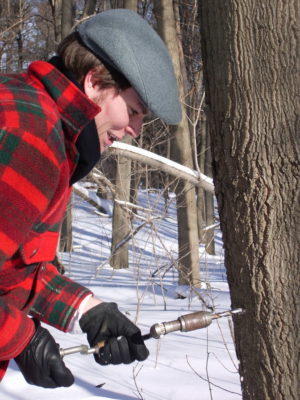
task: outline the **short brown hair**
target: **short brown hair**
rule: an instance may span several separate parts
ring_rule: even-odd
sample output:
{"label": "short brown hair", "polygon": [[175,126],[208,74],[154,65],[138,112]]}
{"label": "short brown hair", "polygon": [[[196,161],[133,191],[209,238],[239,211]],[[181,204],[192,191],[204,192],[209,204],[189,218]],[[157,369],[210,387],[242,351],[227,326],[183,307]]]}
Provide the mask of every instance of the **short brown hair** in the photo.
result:
{"label": "short brown hair", "polygon": [[92,78],[93,84],[98,85],[101,89],[114,88],[119,92],[124,90],[131,86],[127,79],[119,72],[106,64],[106,65],[89,50],[83,45],[77,32],[73,32],[62,41],[58,47],[57,54],[61,57],[64,64],[74,75],[80,84],[82,84],[87,73],[91,70],[93,71]]}

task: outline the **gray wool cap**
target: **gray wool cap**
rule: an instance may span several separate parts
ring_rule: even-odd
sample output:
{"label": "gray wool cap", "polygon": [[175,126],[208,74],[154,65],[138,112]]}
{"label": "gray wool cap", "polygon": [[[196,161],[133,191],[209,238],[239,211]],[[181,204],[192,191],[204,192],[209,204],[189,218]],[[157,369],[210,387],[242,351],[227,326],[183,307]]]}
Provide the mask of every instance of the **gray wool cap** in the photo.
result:
{"label": "gray wool cap", "polygon": [[163,41],[146,20],[141,17],[135,12],[125,9],[111,9],[91,17],[77,26],[77,30],[84,45],[92,51],[97,57],[110,65],[126,77],[129,82],[136,91],[147,108],[155,115],[169,124],[178,124],[181,119],[181,107],[178,95],[177,83],[171,59]]}

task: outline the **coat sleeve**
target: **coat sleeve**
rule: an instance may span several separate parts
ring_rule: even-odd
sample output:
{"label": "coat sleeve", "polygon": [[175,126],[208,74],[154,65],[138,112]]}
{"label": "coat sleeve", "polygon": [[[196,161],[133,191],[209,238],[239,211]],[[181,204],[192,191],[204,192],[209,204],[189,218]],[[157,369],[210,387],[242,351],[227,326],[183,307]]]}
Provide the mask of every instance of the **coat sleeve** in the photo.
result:
{"label": "coat sleeve", "polygon": [[18,309],[6,301],[0,298],[0,335],[1,339],[0,344],[0,382],[5,374],[5,372],[8,366],[9,360],[15,357],[22,352],[25,347],[27,346],[35,331],[34,322]]}
{"label": "coat sleeve", "polygon": [[50,263],[45,263],[40,267],[39,276],[37,280],[35,299],[30,310],[30,315],[49,325],[66,332],[73,316],[83,299],[92,292],[88,289],[58,272],[56,267]]}
{"label": "coat sleeve", "polygon": [[3,361],[11,359],[15,357],[22,352],[29,342],[35,331],[35,327],[33,321],[27,317],[14,306],[8,302],[0,298],[0,316],[1,336],[0,357],[0,361]]}

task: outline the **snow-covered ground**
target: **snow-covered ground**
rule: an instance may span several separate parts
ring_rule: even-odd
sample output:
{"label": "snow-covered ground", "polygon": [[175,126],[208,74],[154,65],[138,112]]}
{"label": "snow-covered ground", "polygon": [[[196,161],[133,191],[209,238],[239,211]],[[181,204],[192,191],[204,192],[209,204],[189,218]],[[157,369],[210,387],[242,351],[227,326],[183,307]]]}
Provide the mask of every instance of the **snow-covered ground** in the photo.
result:
{"label": "snow-covered ground", "polygon": [[[204,289],[199,290],[199,295],[187,293],[187,298],[178,299],[177,274],[175,269],[177,254],[177,238],[175,199],[171,197],[166,208],[164,200],[159,192],[140,191],[139,204],[154,211],[150,214],[163,217],[154,220],[155,228],[143,227],[130,243],[130,269],[113,270],[107,263],[110,251],[111,218],[98,215],[91,205],[75,197],[74,202],[74,252],[64,256],[64,262],[68,269],[67,274],[75,280],[88,287],[101,299],[118,303],[120,309],[141,328],[143,334],[149,333],[150,327],[155,323],[177,319],[181,315],[204,309],[203,302],[213,307],[218,312],[230,309],[230,301],[223,261],[222,243],[220,234],[216,234],[216,256],[211,256],[205,253],[202,247],[199,248],[201,259],[200,271]],[[92,355],[73,354],[65,357],[65,362],[75,376],[75,384],[68,388],[46,389],[28,385],[25,381],[13,361],[0,387],[1,400],[88,400],[97,399],[132,400],[136,399],[153,400],[232,400],[241,398],[240,382],[229,319],[223,318],[213,322],[208,328],[189,332],[173,332],[158,340],[152,338],[146,342],[151,354],[146,361],[125,366],[101,366],[95,363]],[[62,348],[70,347],[86,342],[84,335],[65,334],[50,327],[49,329]],[[136,227],[143,222],[137,220]],[[140,210],[139,215],[146,216]]]}

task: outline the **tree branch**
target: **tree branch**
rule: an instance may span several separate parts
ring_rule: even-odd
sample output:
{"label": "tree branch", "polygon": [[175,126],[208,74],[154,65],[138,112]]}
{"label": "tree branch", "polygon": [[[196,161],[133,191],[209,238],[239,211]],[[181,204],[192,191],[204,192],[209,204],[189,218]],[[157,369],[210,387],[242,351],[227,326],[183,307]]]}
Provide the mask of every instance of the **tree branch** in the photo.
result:
{"label": "tree branch", "polygon": [[151,152],[131,145],[125,144],[121,142],[115,142],[112,146],[108,147],[108,151],[111,155],[116,154],[120,155],[128,158],[151,166],[151,167],[160,169],[168,174],[187,181],[212,193],[214,193],[214,187],[212,179],[203,174],[200,173],[180,164]]}

